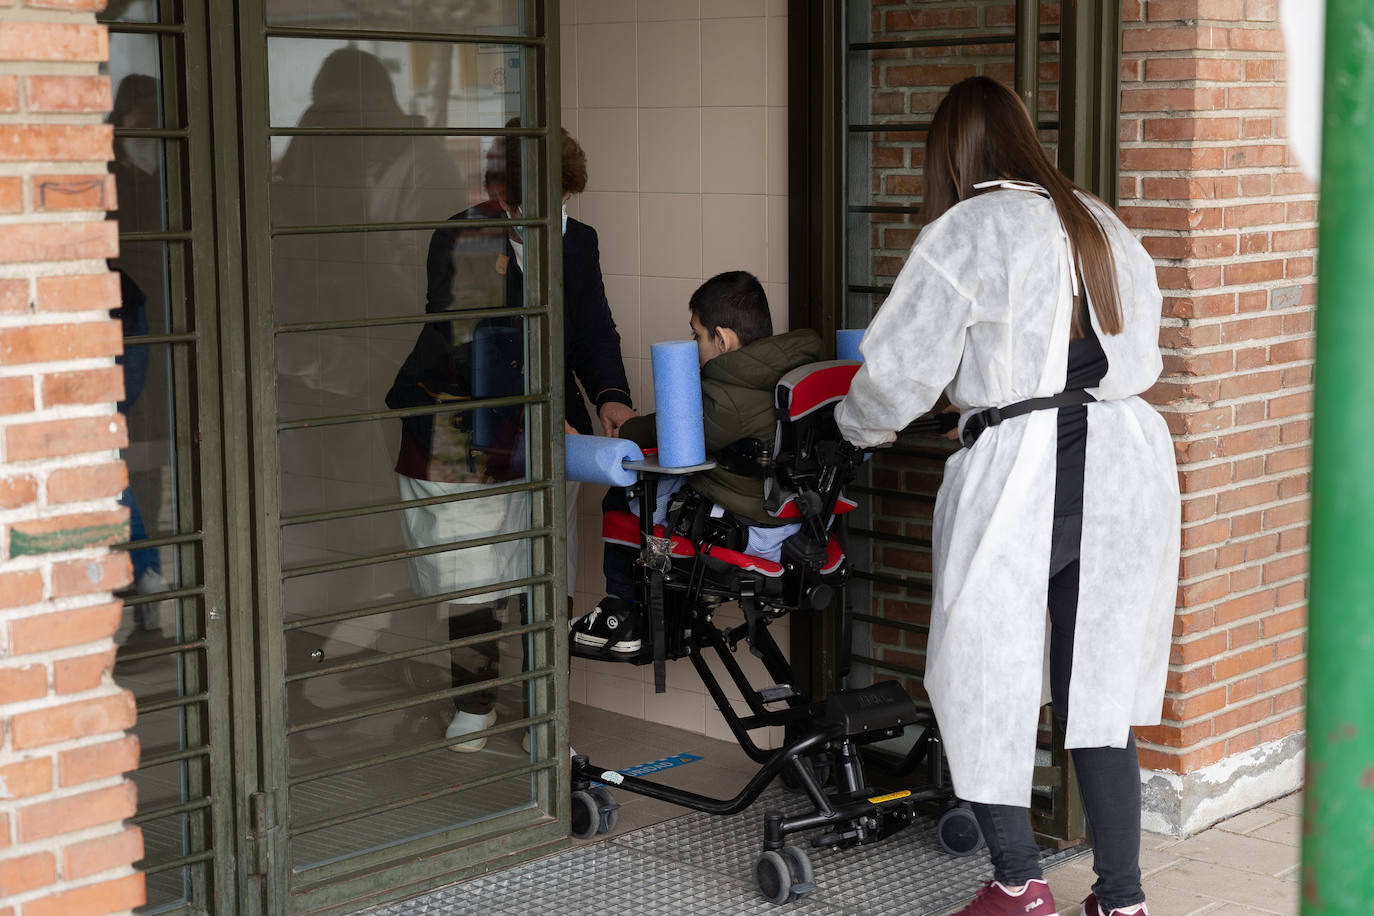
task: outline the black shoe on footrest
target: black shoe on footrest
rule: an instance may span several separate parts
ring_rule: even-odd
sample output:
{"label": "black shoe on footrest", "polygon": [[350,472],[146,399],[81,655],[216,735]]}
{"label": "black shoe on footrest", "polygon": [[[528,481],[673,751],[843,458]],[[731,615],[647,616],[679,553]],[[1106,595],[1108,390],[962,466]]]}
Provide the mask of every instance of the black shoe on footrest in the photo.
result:
{"label": "black shoe on footrest", "polygon": [[899,731],[916,722],[918,711],[910,695],[895,681],[883,681],[867,687],[838,691],[827,695],[825,702],[824,721],[843,725],[847,737],[874,735],[894,729]]}
{"label": "black shoe on footrest", "polygon": [[633,603],[613,596],[604,597],[592,612],[572,623],[571,638],[575,654],[583,654],[583,650],[594,650],[589,653],[592,657],[605,658],[632,659],[640,653],[643,643],[641,636],[643,629],[643,611]]}

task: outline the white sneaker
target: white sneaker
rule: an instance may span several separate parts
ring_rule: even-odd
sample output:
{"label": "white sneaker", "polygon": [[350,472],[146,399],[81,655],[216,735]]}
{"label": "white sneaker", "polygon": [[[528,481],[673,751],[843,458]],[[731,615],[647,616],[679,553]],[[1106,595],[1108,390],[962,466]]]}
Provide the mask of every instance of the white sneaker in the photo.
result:
{"label": "white sneaker", "polygon": [[[494,710],[484,715],[459,711],[455,713],[445,732],[445,737],[450,739],[490,728],[496,724],[497,714]],[[470,753],[480,751],[485,747],[487,740],[486,736],[470,741],[448,745],[447,750],[462,753]]]}
{"label": "white sneaker", "polygon": [[157,570],[147,569],[134,584],[134,590],[137,594],[144,595],[152,594],[169,590],[169,584]]}

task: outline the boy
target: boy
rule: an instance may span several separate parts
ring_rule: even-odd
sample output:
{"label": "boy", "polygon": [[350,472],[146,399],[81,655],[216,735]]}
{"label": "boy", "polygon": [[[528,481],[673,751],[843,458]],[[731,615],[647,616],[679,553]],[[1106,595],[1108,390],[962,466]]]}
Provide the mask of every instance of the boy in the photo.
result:
{"label": "boy", "polygon": [[[711,278],[694,292],[689,302],[691,334],[698,346],[701,375],[705,445],[708,456],[714,456],[740,440],[772,441],[775,426],[774,389],[782,374],[822,358],[820,337],[809,328],[774,336],[766,295],[757,278],[745,271],[730,271]],[[596,609],[574,624],[572,638],[580,644],[630,656],[640,651],[641,614],[634,604],[634,562],[638,549],[607,544],[604,565],[610,596]],[[698,494],[749,526],[749,541],[743,552],[777,560],[783,540],[799,527],[772,517],[764,508],[763,479],[718,467],[689,476],[685,482]],[[629,418],[620,428],[618,435],[650,448],[656,443],[655,416]],[[626,508],[623,490],[611,489],[604,508]]]}

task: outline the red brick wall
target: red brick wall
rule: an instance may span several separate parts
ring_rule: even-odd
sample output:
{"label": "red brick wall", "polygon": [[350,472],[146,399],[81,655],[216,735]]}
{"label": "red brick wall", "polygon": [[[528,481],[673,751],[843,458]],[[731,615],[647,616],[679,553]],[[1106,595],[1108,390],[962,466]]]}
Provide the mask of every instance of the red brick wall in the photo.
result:
{"label": "red brick wall", "polygon": [[1183,774],[1302,730],[1314,297],[1315,195],[1286,148],[1283,132],[1284,64],[1275,0],[1132,0],[1123,5],[1120,212],[1158,262],[1164,305],[1165,373],[1152,395],[1174,431],[1183,500],[1182,560],[1174,643],[1162,726],[1140,730],[1142,765]]}
{"label": "red brick wall", "polygon": [[0,916],[91,916],[127,910],[143,902],[143,878],[129,867],[141,854],[140,832],[121,823],[135,811],[135,789],[124,774],[137,763],[138,744],[123,732],[134,723],[134,699],[112,682],[113,635],[122,612],[110,592],[129,584],[129,558],[107,546],[127,539],[127,512],[116,503],[127,478],[117,450],[126,444],[124,421],[115,409],[123,378],[111,359],[121,350],[120,324],[108,314],[119,301],[118,281],[105,264],[117,251],[116,225],[105,216],[116,204],[106,165],[111,156],[111,132],[101,121],[111,102],[108,80],[97,71],[107,54],[107,33],[93,19],[104,0],[0,0],[0,838]]}

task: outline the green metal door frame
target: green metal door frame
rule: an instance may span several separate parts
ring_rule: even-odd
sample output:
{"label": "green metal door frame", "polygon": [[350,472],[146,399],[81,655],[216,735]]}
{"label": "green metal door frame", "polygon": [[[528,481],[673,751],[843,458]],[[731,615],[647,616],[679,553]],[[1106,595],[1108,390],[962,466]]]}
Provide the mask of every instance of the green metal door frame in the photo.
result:
{"label": "green metal door frame", "polygon": [[[873,51],[973,43],[1013,45],[1015,89],[1042,131],[1058,131],[1060,169],[1113,206],[1117,200],[1120,27],[1120,1],[1063,0],[1059,31],[1041,29],[1039,0],[1017,0],[1014,29],[1003,32],[988,30],[958,40],[942,37],[862,42],[850,40],[847,30],[855,0],[793,0],[789,8],[789,182],[790,326],[815,328],[832,347],[850,293],[882,294],[883,287],[854,285],[849,279],[847,256],[851,246],[869,243],[848,238],[849,213],[919,213],[917,206],[854,205],[845,197],[849,186],[848,139],[852,133],[877,130],[923,132],[929,123],[912,120],[851,124],[847,94],[849,74],[867,72],[853,57]],[[806,627],[793,622],[791,657],[801,680],[818,696],[840,685],[844,673],[843,630],[834,613],[813,616]],[[1051,814],[1036,820],[1044,839],[1080,837],[1083,821],[1061,737],[1050,766],[1037,771],[1037,784],[1052,784]],[[1045,119],[1039,109],[1041,43],[1058,40],[1060,55],[1060,109],[1058,118]],[[872,541],[919,547],[918,539],[869,531]],[[935,466],[942,464],[948,449],[918,447]],[[919,675],[893,666],[890,672]]]}
{"label": "green metal door frame", "polygon": [[[844,299],[845,178],[844,167],[844,96],[845,52],[843,0],[791,0],[788,12],[788,173],[789,328],[815,328],[825,342],[833,341],[841,319],[840,306]],[[798,683],[806,685],[813,696],[823,696],[837,679],[840,660],[837,654],[839,635],[832,613],[793,617],[790,632],[790,658]]]}
{"label": "green metal door frame", "polygon": [[[547,549],[538,552],[532,583],[557,596],[566,592],[563,467],[562,275],[559,224],[560,170],[543,166],[559,149],[560,124],[557,2],[521,0],[527,31],[523,37],[292,29],[267,24],[263,2],[209,5],[207,60],[200,61],[214,123],[214,223],[219,226],[218,299],[224,304],[219,323],[224,366],[222,408],[224,428],[223,490],[228,507],[224,547],[229,562],[225,616],[231,620],[232,744],[219,745],[233,786],[223,785],[234,815],[223,820],[231,853],[224,858],[226,877],[212,912],[244,914],[341,913],[489,870],[494,862],[546,852],[566,844],[569,801],[567,658],[563,603],[549,600],[527,632],[539,634],[529,677],[547,677],[552,684],[531,714],[552,729],[554,754],[505,777],[529,771],[539,779],[538,807],[313,870],[312,884],[292,888],[288,808],[282,593],[279,542],[282,520],[278,491],[275,326],[271,316],[272,252],[268,110],[268,37],[325,35],[341,39],[510,44],[530,49],[539,65],[523,69],[525,109],[535,128],[443,128],[444,136],[511,136],[540,154],[525,156],[526,199],[543,202],[533,217],[485,224],[539,226],[544,244],[531,252],[527,284],[547,295],[521,311],[533,315],[529,373],[531,424],[528,445],[533,477],[543,480],[549,498],[534,500],[533,535],[543,534]],[[387,228],[434,229],[436,224],[396,224]]]}
{"label": "green metal door frame", "polygon": [[[1115,208],[1118,199],[1121,32],[1120,0],[1062,0],[1061,74],[1060,149],[1060,170]],[[1036,6],[1026,0],[1018,0],[1018,6]]]}

